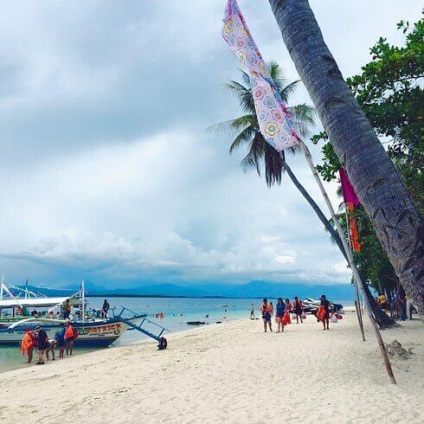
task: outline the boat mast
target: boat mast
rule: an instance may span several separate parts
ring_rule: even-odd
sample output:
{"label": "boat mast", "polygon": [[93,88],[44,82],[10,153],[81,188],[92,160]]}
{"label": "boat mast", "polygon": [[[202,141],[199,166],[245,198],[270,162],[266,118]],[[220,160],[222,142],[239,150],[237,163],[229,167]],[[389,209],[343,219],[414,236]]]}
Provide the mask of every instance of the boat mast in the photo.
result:
{"label": "boat mast", "polygon": [[3,275],[0,283],[0,300],[3,300],[3,291],[4,281],[4,277]]}
{"label": "boat mast", "polygon": [[[3,289],[4,281],[4,277],[3,275],[0,283],[0,300],[3,300]],[[0,318],[2,318],[2,308],[0,308]]]}
{"label": "boat mast", "polygon": [[84,280],[82,280],[81,287],[81,292],[82,304],[81,308],[82,316],[82,321],[84,324],[85,320],[85,285]]}

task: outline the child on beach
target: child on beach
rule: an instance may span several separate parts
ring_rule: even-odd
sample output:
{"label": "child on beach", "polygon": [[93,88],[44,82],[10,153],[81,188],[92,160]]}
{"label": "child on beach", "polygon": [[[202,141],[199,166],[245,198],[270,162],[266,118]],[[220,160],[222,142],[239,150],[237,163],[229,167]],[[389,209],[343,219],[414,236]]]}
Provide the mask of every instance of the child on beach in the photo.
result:
{"label": "child on beach", "polygon": [[277,333],[278,332],[280,332],[280,327],[282,332],[284,331],[284,327],[283,318],[285,310],[285,305],[283,302],[282,298],[278,298],[277,304],[276,307],[276,318],[278,329]]}

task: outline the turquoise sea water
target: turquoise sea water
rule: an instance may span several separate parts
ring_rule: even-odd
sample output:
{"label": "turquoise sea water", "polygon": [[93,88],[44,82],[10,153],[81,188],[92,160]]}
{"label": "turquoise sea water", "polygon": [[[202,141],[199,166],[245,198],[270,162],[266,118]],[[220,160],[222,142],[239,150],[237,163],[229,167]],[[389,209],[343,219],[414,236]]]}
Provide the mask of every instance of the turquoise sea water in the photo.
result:
{"label": "turquoise sea water", "polygon": [[[249,318],[251,304],[254,304],[256,317],[260,316],[258,309],[261,304],[261,299],[202,298],[133,298],[129,297],[121,298],[109,298],[108,301],[118,314],[123,306],[137,313],[146,313],[149,319],[169,330],[166,334],[193,329],[199,327],[187,325],[188,321],[202,321],[207,325],[214,324],[218,321],[231,321],[244,318]],[[28,367],[34,365],[25,363],[27,357],[21,355],[18,347],[0,347],[0,372],[19,368]],[[109,348],[126,345],[148,339],[148,337],[137,331],[127,331],[113,344]],[[103,298],[88,298],[89,308],[101,309]],[[334,301],[345,306],[353,306],[353,301]],[[76,354],[90,351],[76,348]],[[165,317],[156,319],[155,315],[162,313]],[[37,355],[34,351],[34,363]]]}

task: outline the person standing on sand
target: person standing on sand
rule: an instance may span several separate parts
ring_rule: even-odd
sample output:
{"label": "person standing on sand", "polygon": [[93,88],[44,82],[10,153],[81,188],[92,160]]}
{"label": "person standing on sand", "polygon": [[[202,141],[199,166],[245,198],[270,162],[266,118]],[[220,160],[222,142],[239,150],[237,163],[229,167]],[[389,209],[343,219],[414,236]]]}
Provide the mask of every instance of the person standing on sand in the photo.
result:
{"label": "person standing on sand", "polygon": [[293,311],[293,307],[289,299],[287,298],[285,301],[285,325],[293,323],[291,321],[291,319],[290,315]]}
{"label": "person standing on sand", "polygon": [[297,296],[294,299],[294,312],[296,316],[296,322],[298,325],[299,321],[299,317],[302,324],[303,322],[302,315],[303,309],[303,305],[301,300],[299,300]]}
{"label": "person standing on sand", "polygon": [[291,323],[291,319],[290,314],[292,307],[291,303],[290,303],[289,299],[286,299],[285,302],[285,309],[282,321],[284,325],[292,324]]}
{"label": "person standing on sand", "polygon": [[323,323],[323,330],[329,330],[329,324],[330,306],[330,302],[327,300],[325,295],[322,295],[321,298],[321,305],[320,305],[322,309],[321,319]]}
{"label": "person standing on sand", "polygon": [[253,320],[255,319],[255,308],[253,303],[251,304],[250,315],[250,319]]}
{"label": "person standing on sand", "polygon": [[64,326],[63,328],[55,333],[55,338],[57,345],[57,346],[59,349],[59,358],[63,358],[64,357],[65,337],[66,327]]}
{"label": "person standing on sand", "polygon": [[264,324],[264,331],[266,334],[267,330],[267,323],[271,332],[272,332],[271,313],[271,307],[268,303],[266,297],[265,299],[264,297],[262,306],[260,308],[261,314],[262,312],[262,317]]}
{"label": "person standing on sand", "polygon": [[[283,302],[282,298],[278,298],[278,299],[276,307],[276,318],[278,329],[277,333],[278,332],[284,332],[284,327],[283,318],[285,310],[285,305]],[[281,327],[281,331],[280,329]]]}
{"label": "person standing on sand", "polygon": [[50,346],[48,339],[47,333],[40,326],[36,326],[35,330],[38,334],[38,360],[37,365],[45,364],[45,359],[44,354],[45,352]]}
{"label": "person standing on sand", "polygon": [[25,334],[22,339],[21,344],[20,350],[23,356],[26,352],[28,357],[27,363],[32,363],[34,344],[34,340],[33,342],[34,337],[32,332],[30,328],[26,327],[28,328],[25,328]]}
{"label": "person standing on sand", "polygon": [[77,337],[77,330],[74,329],[69,321],[66,323],[65,332],[65,336],[64,338],[66,346],[66,355],[72,355],[73,353],[73,347],[74,341]]}

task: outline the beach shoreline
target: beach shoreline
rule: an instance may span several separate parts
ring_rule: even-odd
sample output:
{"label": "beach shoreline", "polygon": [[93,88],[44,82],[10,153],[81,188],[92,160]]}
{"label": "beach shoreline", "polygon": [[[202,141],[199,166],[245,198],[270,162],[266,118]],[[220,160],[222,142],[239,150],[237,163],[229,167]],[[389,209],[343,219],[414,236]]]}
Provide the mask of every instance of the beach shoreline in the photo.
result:
{"label": "beach shoreline", "polygon": [[392,365],[398,385],[391,385],[370,324],[365,320],[367,342],[363,342],[354,313],[346,313],[339,323],[331,325],[330,331],[322,331],[322,326],[309,315],[304,324],[290,324],[284,333],[264,333],[262,321],[246,319],[170,334],[168,338],[168,350],[157,351],[156,342],[148,340],[125,346],[93,352],[42,366],[10,371],[0,374],[0,388],[2,395],[0,420],[22,419],[32,422],[73,422],[78,419],[88,420],[92,423],[103,422],[124,423],[177,422],[181,423],[248,422],[262,422],[280,417],[287,421],[313,422],[317,419],[334,420],[341,422],[381,422],[382,418],[391,422],[423,421],[422,401],[423,395],[424,324],[417,319],[403,322],[401,327],[383,331],[383,338],[387,344],[397,339],[407,350],[411,348],[414,353],[408,360],[393,358]]}

